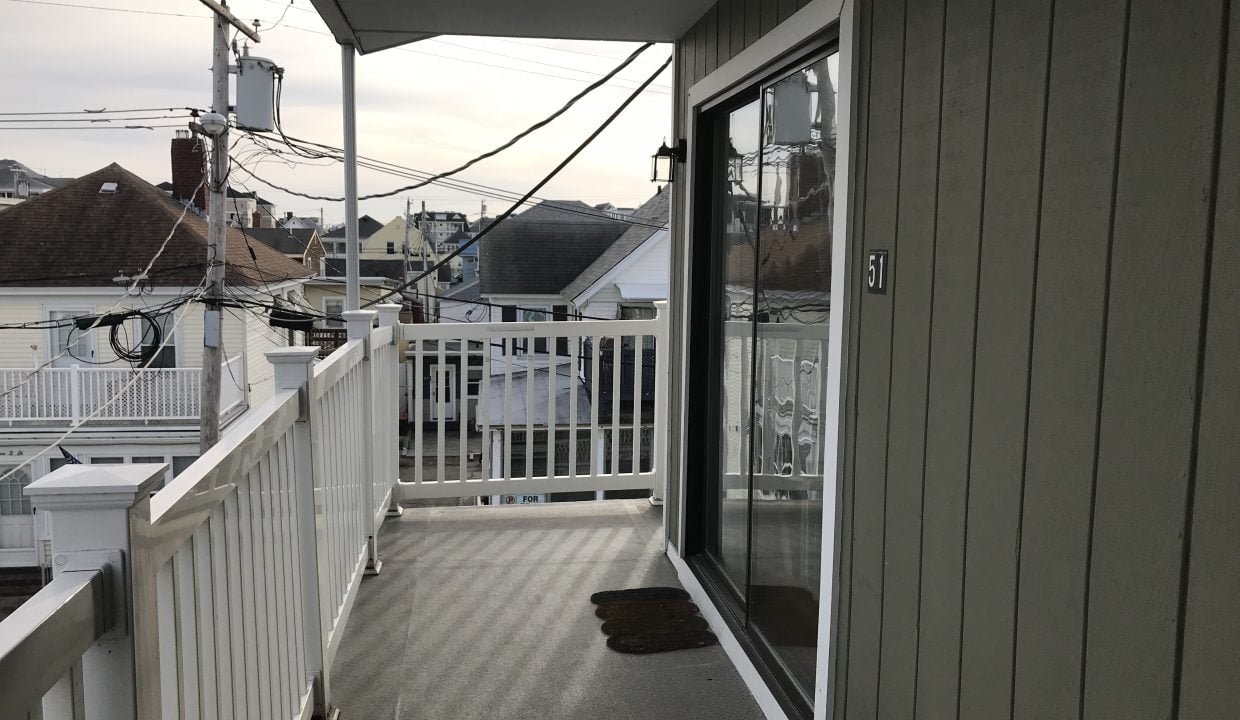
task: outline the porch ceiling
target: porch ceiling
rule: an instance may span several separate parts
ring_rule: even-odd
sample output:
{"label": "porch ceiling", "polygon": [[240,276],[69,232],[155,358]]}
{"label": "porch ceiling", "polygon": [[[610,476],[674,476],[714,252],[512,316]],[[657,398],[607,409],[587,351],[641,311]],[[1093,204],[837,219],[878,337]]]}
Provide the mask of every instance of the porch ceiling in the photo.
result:
{"label": "porch ceiling", "polygon": [[622,3],[604,3],[587,0],[457,0],[451,3],[440,0],[311,0],[314,6],[340,43],[353,43],[361,53],[378,51],[441,34],[595,40],[671,42],[685,32],[712,5],[712,0],[628,0]]}

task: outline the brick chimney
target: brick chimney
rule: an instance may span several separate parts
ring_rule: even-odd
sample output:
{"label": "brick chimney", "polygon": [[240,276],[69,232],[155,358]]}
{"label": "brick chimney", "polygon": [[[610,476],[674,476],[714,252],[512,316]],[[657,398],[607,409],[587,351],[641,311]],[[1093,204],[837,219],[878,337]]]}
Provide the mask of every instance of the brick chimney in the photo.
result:
{"label": "brick chimney", "polygon": [[171,142],[171,161],[173,197],[179,199],[187,199],[193,196],[193,204],[201,211],[206,212],[206,190],[205,183],[199,188],[199,184],[203,182],[205,170],[205,148],[202,141],[191,136],[188,130],[178,130]]}

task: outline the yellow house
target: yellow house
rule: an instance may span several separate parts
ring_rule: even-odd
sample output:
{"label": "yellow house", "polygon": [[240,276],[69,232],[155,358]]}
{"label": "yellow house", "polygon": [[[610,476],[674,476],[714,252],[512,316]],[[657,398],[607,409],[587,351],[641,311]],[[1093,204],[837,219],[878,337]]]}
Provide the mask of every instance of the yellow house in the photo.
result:
{"label": "yellow house", "polygon": [[363,240],[360,257],[367,260],[402,259],[404,255],[404,246],[408,241],[410,258],[420,260],[424,249],[428,260],[436,260],[433,243],[427,243],[422,232],[411,225],[406,229],[404,216],[399,216],[394,218],[369,237]]}

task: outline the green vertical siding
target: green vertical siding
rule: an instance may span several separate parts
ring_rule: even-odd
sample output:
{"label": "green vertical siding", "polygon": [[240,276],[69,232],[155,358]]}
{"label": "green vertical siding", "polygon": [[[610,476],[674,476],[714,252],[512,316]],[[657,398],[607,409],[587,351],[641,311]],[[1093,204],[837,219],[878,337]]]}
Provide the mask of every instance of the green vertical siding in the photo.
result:
{"label": "green vertical siding", "polygon": [[[851,417],[854,464],[858,475],[875,478],[873,482],[859,483],[854,488],[854,509],[850,548],[853,584],[868,597],[883,597],[884,476],[891,361],[891,296],[861,295],[854,307],[860,324],[852,339],[861,358],[874,358],[855,365],[856,409]],[[890,2],[886,11],[872,13],[872,35],[890,42],[874,42],[871,56],[865,138],[867,150],[864,192],[858,194],[856,233],[861,238],[862,254],[871,249],[885,249],[894,254],[898,211],[901,116],[901,80],[903,69],[903,2]],[[849,701],[844,718],[872,718],[876,711],[882,602],[856,602],[851,606],[849,636],[853,638],[847,694]]]}
{"label": "green vertical siding", "polygon": [[[840,718],[1112,719],[1240,717],[1240,344],[1240,15],[1228,0],[859,0],[850,253],[855,275],[849,338],[832,703]],[[686,127],[685,90],[805,5],[807,0],[724,0],[679,41],[677,126]],[[874,247],[891,251],[891,288],[885,297],[861,292],[864,252]]]}

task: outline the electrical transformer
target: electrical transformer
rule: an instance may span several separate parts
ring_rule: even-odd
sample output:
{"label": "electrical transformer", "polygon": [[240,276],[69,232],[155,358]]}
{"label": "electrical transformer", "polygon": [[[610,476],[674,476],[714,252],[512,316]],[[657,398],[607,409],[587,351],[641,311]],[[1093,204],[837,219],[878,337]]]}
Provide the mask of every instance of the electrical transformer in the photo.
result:
{"label": "electrical transformer", "polygon": [[272,130],[274,126],[274,91],[275,75],[278,69],[274,62],[266,58],[245,55],[240,58],[236,73],[236,98],[235,109],[237,125],[243,128],[266,131]]}

